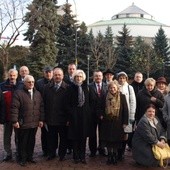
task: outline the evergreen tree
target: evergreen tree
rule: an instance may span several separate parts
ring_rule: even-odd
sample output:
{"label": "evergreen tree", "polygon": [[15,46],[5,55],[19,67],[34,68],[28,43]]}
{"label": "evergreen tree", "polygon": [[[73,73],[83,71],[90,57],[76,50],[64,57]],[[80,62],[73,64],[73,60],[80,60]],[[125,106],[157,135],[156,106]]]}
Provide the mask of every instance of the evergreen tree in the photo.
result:
{"label": "evergreen tree", "polygon": [[115,50],[113,42],[113,35],[111,27],[108,26],[105,33],[104,40],[104,45],[105,43],[104,50],[104,55],[103,57],[105,58],[104,63],[104,68],[107,69],[113,69],[113,68],[116,63],[117,58],[115,52]]}
{"label": "evergreen tree", "polygon": [[57,52],[56,43],[57,38],[56,35],[58,27],[58,18],[57,11],[56,0],[33,0],[33,2],[27,7],[29,11],[26,15],[25,20],[28,24],[28,29],[26,33],[24,35],[26,36],[25,40],[28,40],[31,44],[30,49],[31,53],[29,58],[28,65],[30,69],[32,74],[37,78],[38,77],[42,74],[42,70],[44,66],[49,65],[54,66],[56,61]]}
{"label": "evergreen tree", "polygon": [[149,77],[150,75],[154,75],[158,70],[162,69],[162,60],[161,58],[156,56],[155,52],[152,46],[144,41],[141,37],[137,37],[134,43],[133,54],[130,61],[131,71],[134,73],[138,71],[142,72],[145,76]]}
{"label": "evergreen tree", "polygon": [[118,36],[116,37],[117,43],[116,42],[117,46],[116,51],[117,58],[117,62],[115,66],[116,68],[116,72],[123,71],[125,71],[129,76],[130,72],[130,67],[129,69],[130,64],[130,60],[132,53],[132,51],[133,39],[131,35],[130,34],[129,36],[130,32],[127,28],[125,24],[124,25],[121,32],[120,30],[119,32],[120,36]]}
{"label": "evergreen tree", "polygon": [[72,15],[71,6],[69,3],[67,3],[63,5],[63,9],[64,13],[61,17],[60,15],[59,23],[58,38],[57,44],[57,48],[59,49],[58,53],[57,62],[60,66],[61,64],[65,71],[66,67],[67,69],[68,64],[74,62],[76,63],[77,57],[77,38],[78,40],[77,32],[79,27],[76,20],[75,19],[75,15]]}
{"label": "evergreen tree", "polygon": [[154,49],[156,53],[157,57],[162,59],[162,76],[168,77],[170,76],[169,69],[170,63],[169,65],[170,59],[170,46],[168,45],[168,41],[164,31],[161,26],[156,35],[153,43]]}
{"label": "evergreen tree", "polygon": [[159,30],[158,31],[158,32],[155,37],[153,44],[156,54],[161,57],[164,61],[164,62],[169,61],[170,61],[170,47],[169,47],[167,38],[163,29],[162,28],[161,26]]}
{"label": "evergreen tree", "polygon": [[87,33],[87,27],[85,23],[83,21],[80,26],[80,28],[78,32],[78,42],[77,40],[78,46],[77,45],[78,51],[78,67],[84,70],[85,72],[87,69],[87,57],[90,53],[90,44],[89,37]]}

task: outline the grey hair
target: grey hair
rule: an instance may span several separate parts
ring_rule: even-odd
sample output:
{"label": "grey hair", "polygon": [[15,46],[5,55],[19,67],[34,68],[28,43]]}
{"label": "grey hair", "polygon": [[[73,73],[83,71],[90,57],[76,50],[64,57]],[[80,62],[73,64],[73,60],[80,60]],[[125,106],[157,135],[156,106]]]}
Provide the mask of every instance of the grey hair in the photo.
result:
{"label": "grey hair", "polygon": [[35,78],[31,75],[26,75],[23,80],[25,82],[29,80],[29,79],[33,79]]}
{"label": "grey hair", "polygon": [[10,69],[8,72],[9,75],[11,72],[15,72],[18,76],[18,71],[15,69]]}
{"label": "grey hair", "polygon": [[83,78],[83,82],[86,78],[86,76],[83,70],[79,69],[78,70],[77,69],[73,75],[73,78],[75,81],[75,77],[79,75],[80,74],[82,74]]}

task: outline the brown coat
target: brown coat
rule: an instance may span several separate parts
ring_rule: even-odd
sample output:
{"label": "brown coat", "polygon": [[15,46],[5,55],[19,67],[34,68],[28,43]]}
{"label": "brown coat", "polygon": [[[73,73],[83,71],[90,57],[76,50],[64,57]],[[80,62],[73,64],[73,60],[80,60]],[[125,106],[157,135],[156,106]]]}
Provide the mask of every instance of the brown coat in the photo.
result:
{"label": "brown coat", "polygon": [[24,88],[25,89],[15,91],[13,96],[11,108],[11,120],[13,123],[18,122],[21,117],[23,119],[23,123],[21,126],[22,129],[34,128],[38,127],[39,121],[43,121],[44,119],[44,110],[43,101],[40,92],[34,89],[33,92],[33,100],[31,100],[31,97],[28,91]]}

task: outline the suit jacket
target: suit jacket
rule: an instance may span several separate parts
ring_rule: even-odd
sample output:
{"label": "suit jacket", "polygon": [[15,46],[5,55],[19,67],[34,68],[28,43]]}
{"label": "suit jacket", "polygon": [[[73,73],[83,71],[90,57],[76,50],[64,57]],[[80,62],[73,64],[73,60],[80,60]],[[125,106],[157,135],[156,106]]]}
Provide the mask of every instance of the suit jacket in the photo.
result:
{"label": "suit jacket", "polygon": [[[95,82],[93,82],[89,84],[89,90],[90,106],[92,114],[92,119],[97,121],[102,114],[103,116],[104,110],[103,108],[105,107],[101,107],[105,104],[105,99],[107,92],[107,90],[108,88],[106,83],[102,82],[101,93],[100,98],[98,95],[96,86]],[[100,107],[98,109],[98,106],[102,106]]]}

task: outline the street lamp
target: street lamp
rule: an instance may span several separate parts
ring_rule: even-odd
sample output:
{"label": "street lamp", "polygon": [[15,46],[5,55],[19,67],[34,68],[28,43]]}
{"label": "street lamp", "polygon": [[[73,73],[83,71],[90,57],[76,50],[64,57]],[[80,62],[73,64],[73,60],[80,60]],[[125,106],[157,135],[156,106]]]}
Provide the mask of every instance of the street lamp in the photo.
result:
{"label": "street lamp", "polygon": [[[76,68],[78,64],[77,57],[77,27],[75,23],[75,58]],[[75,0],[73,0],[75,9],[76,20],[77,22],[77,9]]]}
{"label": "street lamp", "polygon": [[90,55],[87,55],[87,85],[89,85],[89,67]]}

